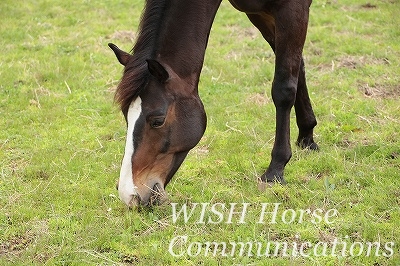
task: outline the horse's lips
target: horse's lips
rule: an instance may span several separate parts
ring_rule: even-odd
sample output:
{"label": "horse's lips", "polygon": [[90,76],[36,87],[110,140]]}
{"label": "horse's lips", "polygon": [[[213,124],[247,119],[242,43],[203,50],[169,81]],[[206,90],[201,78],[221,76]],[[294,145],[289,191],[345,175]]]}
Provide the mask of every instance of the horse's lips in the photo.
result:
{"label": "horse's lips", "polygon": [[141,201],[139,196],[137,195],[133,195],[133,196],[128,205],[129,208],[138,207],[140,205],[140,201]]}
{"label": "horse's lips", "polygon": [[128,205],[129,208],[132,208],[141,206],[146,206],[161,205],[167,201],[168,197],[163,187],[163,186],[158,183],[156,183],[153,187],[151,191],[151,195],[147,201],[142,201],[141,197],[138,195],[133,195]]}

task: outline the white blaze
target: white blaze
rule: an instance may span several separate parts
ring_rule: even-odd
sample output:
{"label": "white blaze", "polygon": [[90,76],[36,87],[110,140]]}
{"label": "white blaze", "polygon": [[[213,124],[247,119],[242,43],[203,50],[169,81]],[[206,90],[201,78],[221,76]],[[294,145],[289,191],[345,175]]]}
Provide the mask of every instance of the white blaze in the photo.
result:
{"label": "white blaze", "polygon": [[127,123],[128,125],[126,141],[125,151],[120,172],[120,176],[119,180],[118,189],[119,196],[122,201],[129,206],[134,195],[137,195],[136,188],[133,182],[132,169],[132,156],[134,152],[133,139],[133,133],[136,122],[140,116],[141,110],[141,98],[137,97],[130,105],[127,115]]}

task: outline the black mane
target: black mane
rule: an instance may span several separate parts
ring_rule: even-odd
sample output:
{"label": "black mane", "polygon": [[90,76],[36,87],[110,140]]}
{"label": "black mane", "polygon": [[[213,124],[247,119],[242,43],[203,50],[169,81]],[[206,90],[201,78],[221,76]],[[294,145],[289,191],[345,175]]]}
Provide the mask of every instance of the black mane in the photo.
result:
{"label": "black mane", "polygon": [[123,78],[117,88],[115,96],[115,101],[120,105],[122,112],[126,115],[130,104],[133,99],[137,97],[141,90],[146,84],[148,80],[149,74],[146,61],[148,59],[153,59],[155,56],[157,41],[162,28],[162,23],[165,12],[166,5],[165,0],[147,0],[142,16],[139,27],[139,33],[136,42],[131,51],[132,55],[133,55],[131,59],[125,67]]}

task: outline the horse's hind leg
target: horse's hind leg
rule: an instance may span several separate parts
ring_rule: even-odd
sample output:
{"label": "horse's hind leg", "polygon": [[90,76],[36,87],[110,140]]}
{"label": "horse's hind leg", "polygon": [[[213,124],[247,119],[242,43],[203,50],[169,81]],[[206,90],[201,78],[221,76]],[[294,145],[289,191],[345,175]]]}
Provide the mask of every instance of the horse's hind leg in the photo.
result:
{"label": "horse's hind leg", "polygon": [[[311,105],[306,82],[304,61],[302,58],[299,71],[297,87],[296,98],[294,105],[296,114],[296,120],[299,130],[299,134],[296,143],[300,148],[308,148],[312,150],[318,150],[318,146],[313,139],[313,129],[317,124],[317,122]],[[251,14],[247,14],[250,20],[261,32],[264,38],[270,45],[275,53],[275,21],[273,17],[269,15]]]}
{"label": "horse's hind leg", "polygon": [[[296,102],[296,114],[307,118],[299,118],[298,120],[300,131],[299,137],[300,145],[309,144],[304,141],[312,141],[312,129],[315,125],[315,118],[308,97],[307,89],[305,85],[305,79],[302,58],[302,51],[306,35],[308,19],[308,4],[301,1],[293,6],[290,1],[282,5],[272,14],[262,13],[252,14],[248,14],[250,21],[259,29],[274,51],[276,56],[275,65],[275,72],[272,90],[272,96],[276,109],[276,127],[275,140],[271,156],[271,161],[267,170],[261,177],[261,182],[276,182],[285,183],[283,176],[284,168],[291,156],[290,135],[290,113],[293,106]],[[299,90],[300,94],[296,95]]]}
{"label": "horse's hind leg", "polygon": [[312,150],[318,150],[318,145],[314,142],[313,137],[313,130],[317,123],[311,104],[308,92],[306,83],[304,63],[302,58],[299,72],[299,76],[295,104],[296,120],[299,130],[299,134],[296,143],[299,147],[304,148],[308,148]]}

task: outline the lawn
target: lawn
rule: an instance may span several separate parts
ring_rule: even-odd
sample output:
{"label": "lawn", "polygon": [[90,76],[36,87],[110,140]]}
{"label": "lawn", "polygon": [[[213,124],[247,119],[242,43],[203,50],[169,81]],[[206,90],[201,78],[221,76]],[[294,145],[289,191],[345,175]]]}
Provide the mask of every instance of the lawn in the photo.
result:
{"label": "lawn", "polygon": [[[112,97],[123,69],[106,43],[113,42],[125,50],[132,48],[144,1],[59,1],[27,0],[22,4],[17,1],[2,0],[0,4],[0,164],[0,265],[327,265],[400,265],[400,26],[400,2],[395,0],[349,0],[315,1],[311,8],[309,28],[304,53],[309,90],[318,122],[314,138],[321,148],[319,152],[301,150],[294,145],[297,129],[292,111],[292,158],[285,169],[286,186],[276,185],[261,193],[257,190],[256,179],[268,166],[274,137],[275,113],[270,91],[274,66],[274,54],[243,13],[239,13],[224,0],[213,24],[199,88],[208,116],[208,126],[202,140],[191,152],[167,188],[170,201],[161,206],[129,210],[119,199],[115,187],[125,146],[126,124]],[[181,210],[185,207],[193,213],[185,218]]]}

